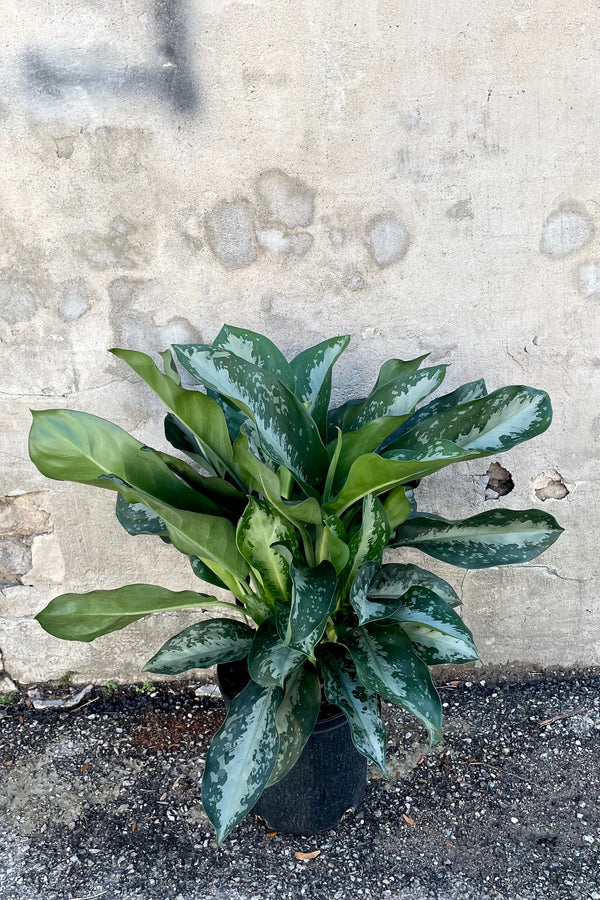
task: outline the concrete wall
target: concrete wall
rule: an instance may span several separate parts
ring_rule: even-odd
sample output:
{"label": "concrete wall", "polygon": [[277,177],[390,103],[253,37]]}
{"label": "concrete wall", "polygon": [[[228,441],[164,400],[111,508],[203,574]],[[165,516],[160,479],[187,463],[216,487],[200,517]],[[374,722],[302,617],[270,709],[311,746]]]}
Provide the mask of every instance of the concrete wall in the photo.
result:
{"label": "concrete wall", "polygon": [[487,663],[522,661],[545,665],[600,662],[598,443],[600,255],[596,234],[600,218],[600,8],[596,0],[479,2],[423,0],[193,0],[3,1],[0,70],[0,256],[1,427],[0,549],[5,587],[0,595],[0,646],[6,671],[23,683],[74,673],[74,680],[138,678],[141,665],[165,638],[193,619],[186,615],[147,620],[88,645],[52,640],[30,618],[56,593],[152,580],[175,589],[198,585],[184,558],[151,538],[129,538],[114,521],[112,493],[42,479],[27,458],[29,408],[68,407],[108,417],[147,442],[161,445],[161,407],[125,366],[105,352],[113,345],[156,351],[173,341],[211,340],[223,321],[265,331],[290,354],[329,335],[351,332],[354,340],[339,366],[335,394],[339,400],[370,385],[382,360],[431,352],[431,362],[450,361],[448,388],[485,375],[490,388],[520,382],[550,390],[556,414],[548,433],[496,460],[511,472],[516,488],[501,499],[486,498],[488,460],[445,470],[421,488],[422,507],[444,515],[466,516],[498,504],[510,508],[540,507],[556,515],[567,532],[543,557],[523,567],[467,572],[437,566],[462,593],[464,613]]}

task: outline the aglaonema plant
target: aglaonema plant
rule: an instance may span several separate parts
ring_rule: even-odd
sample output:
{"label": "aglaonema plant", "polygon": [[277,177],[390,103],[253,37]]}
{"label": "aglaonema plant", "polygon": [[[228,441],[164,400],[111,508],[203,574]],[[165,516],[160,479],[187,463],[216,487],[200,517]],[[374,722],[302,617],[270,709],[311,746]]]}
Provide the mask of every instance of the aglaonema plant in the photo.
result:
{"label": "aglaonema plant", "polygon": [[[333,365],[350,341],[347,335],[326,340],[288,361],[267,337],[225,325],[211,345],[177,345],[163,354],[161,367],[142,352],[116,349],[111,351],[141,377],[166,405],[165,436],[187,459],[147,447],[112,423],[81,411],[53,410],[34,411],[29,447],[32,460],[45,476],[95,485],[116,492],[116,517],[130,535],[156,535],[187,556],[198,578],[229,592],[229,601],[194,591],[176,592],[146,583],[57,597],[36,617],[44,629],[61,639],[87,641],[124,627],[150,613],[195,607],[220,615],[200,620],[165,642],[143,670],[170,675],[247,658],[250,681],[232,701],[226,719],[208,751],[202,789],[203,804],[220,843],[254,806],[264,789],[277,782],[294,767],[318,719],[322,696],[345,713],[357,751],[385,771],[386,734],[380,711],[380,697],[404,708],[424,725],[433,744],[441,737],[442,709],[428,666],[435,664],[463,664],[478,658],[472,635],[455,610],[459,599],[452,586],[434,573],[405,562],[382,563],[385,548],[412,547],[448,564],[471,569],[526,562],[548,548],[563,530],[545,511],[497,509],[457,521],[417,511],[413,489],[420,479],[452,463],[501,453],[545,431],[552,419],[548,394],[526,386],[503,387],[488,394],[482,379],[422,404],[443,382],[446,366],[422,366],[426,358],[386,361],[370,394],[329,410]],[[207,391],[183,387],[176,362]]]}

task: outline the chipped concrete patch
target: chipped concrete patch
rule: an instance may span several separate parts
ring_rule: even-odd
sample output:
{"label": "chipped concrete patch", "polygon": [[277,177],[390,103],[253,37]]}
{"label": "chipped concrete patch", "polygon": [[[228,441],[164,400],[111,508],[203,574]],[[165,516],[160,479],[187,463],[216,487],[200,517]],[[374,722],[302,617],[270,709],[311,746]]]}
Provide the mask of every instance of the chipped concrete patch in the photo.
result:
{"label": "chipped concrete patch", "polygon": [[576,484],[566,482],[558,471],[554,469],[550,469],[533,479],[532,485],[535,495],[538,499],[543,501],[550,500],[561,500],[568,496],[574,488]]}
{"label": "chipped concrete patch", "polygon": [[393,215],[381,215],[371,220],[368,226],[367,234],[371,254],[377,265],[383,268],[398,262],[406,255],[410,241],[407,229]]}
{"label": "chipped concrete patch", "polygon": [[492,462],[487,470],[488,481],[485,489],[484,500],[495,500],[502,496],[504,496],[513,491],[515,485],[510,472],[497,462]]}
{"label": "chipped concrete patch", "polygon": [[[33,568],[34,546],[37,559],[44,571],[47,561],[52,571],[52,557],[59,548],[52,530],[49,508],[49,491],[18,494],[0,498],[0,587],[10,587],[23,584],[26,577]],[[41,548],[40,541],[44,544],[49,541],[50,554],[40,553]],[[59,569],[59,583],[64,577],[64,566]]]}
{"label": "chipped concrete patch", "polygon": [[573,206],[564,205],[548,216],[543,228],[541,246],[542,252],[554,259],[564,258],[577,252],[590,242],[594,234],[594,227],[589,217],[585,211]]}
{"label": "chipped concrete patch", "polygon": [[257,193],[264,206],[269,218],[281,223],[289,228],[306,227],[312,223],[314,216],[314,192],[300,179],[291,177],[277,168],[262,173],[257,180]]}
{"label": "chipped concrete patch", "polygon": [[220,203],[207,214],[206,221],[206,227],[208,242],[213,252],[226,269],[237,269],[250,265],[256,258],[258,254],[258,248],[253,220],[249,203],[245,198],[233,201]]}

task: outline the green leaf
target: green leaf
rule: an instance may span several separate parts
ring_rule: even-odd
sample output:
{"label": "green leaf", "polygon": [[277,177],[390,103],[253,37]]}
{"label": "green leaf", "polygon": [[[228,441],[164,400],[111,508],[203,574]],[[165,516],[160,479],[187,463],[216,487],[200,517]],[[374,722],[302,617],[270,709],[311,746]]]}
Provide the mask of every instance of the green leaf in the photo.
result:
{"label": "green leaf", "polygon": [[202,392],[184,389],[168,374],[161,373],[150,356],[140,352],[115,348],[110,351],[129,365],[149,386],[159,397],[171,412],[190,432],[213,467],[222,475],[232,467],[232,448],[223,412],[215,401]]}
{"label": "green leaf", "polygon": [[[364,563],[358,571],[351,585],[349,596],[350,602],[358,616],[359,624],[362,625],[378,619],[387,617],[387,613],[393,611],[380,604],[375,605],[369,601],[368,596],[369,586],[381,569],[381,563],[377,560],[372,560]],[[379,612],[384,612],[380,616]],[[397,604],[393,608],[397,608]]]}
{"label": "green leaf", "polygon": [[406,420],[407,416],[385,416],[368,422],[356,431],[342,432],[342,443],[335,470],[334,483],[336,488],[339,489],[356,459],[365,454],[375,451],[386,437],[392,433],[402,422]]}
{"label": "green leaf", "polygon": [[412,644],[415,651],[427,666],[438,665],[457,665],[471,662],[477,658],[477,653],[470,642],[445,634],[436,629],[415,623],[408,623],[402,626]]}
{"label": "green leaf", "polygon": [[409,519],[397,529],[390,543],[391,547],[414,546],[433,557],[463,568],[482,568],[526,562],[538,556],[554,543],[563,531],[551,515],[537,510],[514,511],[505,509],[494,509],[463,520],[445,520],[438,517],[422,515]]}
{"label": "green leaf", "polygon": [[329,410],[327,417],[328,427],[328,432],[327,441],[335,439],[336,429],[343,430],[344,419],[348,411],[352,408],[364,403],[366,398],[354,398],[347,401],[339,407]]}
{"label": "green leaf", "polygon": [[169,348],[164,351],[160,351],[159,354],[163,361],[163,368],[164,374],[172,378],[177,385],[181,386],[181,379],[178,371],[175,362],[171,349]]}
{"label": "green leaf", "polygon": [[303,653],[283,644],[273,623],[265,620],[260,626],[255,636],[249,653],[248,666],[252,680],[264,687],[283,686],[288,675],[302,665],[306,658]]}
{"label": "green leaf", "polygon": [[223,589],[227,589],[227,585],[215,574],[203,560],[195,556],[189,556],[191,567],[195,575],[200,579],[213,585]]}
{"label": "green leaf", "polygon": [[115,511],[117,519],[124,529],[131,535],[149,534],[166,536],[167,532],[165,522],[150,509],[142,503],[128,503],[120,493],[117,497]]}
{"label": "green leaf", "polygon": [[484,397],[462,404],[421,422],[407,432],[387,450],[393,449],[423,449],[431,447],[441,440],[450,441],[462,448],[464,452],[463,459],[473,459],[505,451],[544,432],[551,424],[552,412],[549,396],[544,392],[527,386],[512,386],[499,389]]}
{"label": "green leaf", "polygon": [[272,548],[272,544],[280,541],[289,542],[297,551],[298,543],[297,533],[290,523],[280,516],[267,501],[250,497],[245,511],[238,523],[236,535],[238,549],[258,577],[265,598],[270,601],[280,600],[289,602],[292,591],[292,582],[288,564],[281,554]]}
{"label": "green leaf", "polygon": [[42,410],[32,412],[33,420],[29,438],[30,457],[41,473],[50,478],[73,481],[119,491],[115,482],[101,477],[108,475],[115,476],[160,501],[188,510],[203,510],[206,500],[178,478],[157,455],[142,451],[145,446],[116,425],[88,413],[66,410]]}
{"label": "green leaf", "polygon": [[[237,549],[234,525],[226,518],[177,509],[122,483],[118,488],[128,503],[142,502],[152,510],[165,522],[170,540],[179,551],[189,556],[197,556],[212,568],[214,562],[238,579],[245,579],[248,573],[247,564]],[[224,577],[220,569],[213,569],[219,577],[225,580],[231,591],[230,582]]]}
{"label": "green leaf", "polygon": [[222,842],[257,802],[268,782],[277,759],[279,743],[275,717],[282,700],[283,693],[280,688],[263,688],[251,682],[232,700],[226,720],[213,739],[207,754],[202,786],[202,803],[209,819],[215,828],[218,845]]}
{"label": "green leaf", "polygon": [[303,351],[294,358],[290,364],[291,369],[295,377],[295,394],[306,407],[317,425],[322,436],[326,439],[327,423],[327,414],[330,400],[332,383],[332,368],[339,357],[349,344],[350,335],[343,335],[322,342]]}
{"label": "green leaf", "polygon": [[[369,584],[368,596],[374,610],[379,601],[382,607],[382,612],[387,614],[391,608],[389,602],[399,601],[409,589],[415,586],[427,588],[436,594],[452,607],[457,606],[460,600],[455,590],[442,578],[429,571],[412,564],[391,563],[381,566],[377,574]],[[376,616],[370,615],[370,619],[387,617],[386,615]]]}
{"label": "green leaf", "polygon": [[329,560],[333,565],[338,575],[347,567],[350,556],[350,550],[347,543],[338,535],[344,532],[343,525],[337,516],[328,516],[324,521],[320,539],[317,548],[317,561]]}
{"label": "green leaf", "polygon": [[381,366],[376,384],[373,393],[378,390],[381,386],[413,372],[417,371],[422,362],[430,355],[428,353],[414,359],[406,361],[399,359],[392,359],[388,360]]}
{"label": "green leaf", "polygon": [[174,448],[183,452],[211,475],[216,475],[216,471],[206,457],[202,452],[200,445],[189,430],[171,413],[167,413],[164,420],[164,433],[167,440]]}
{"label": "green leaf", "polygon": [[234,443],[234,458],[244,479],[251,489],[264,496],[273,507],[285,518],[294,523],[301,524],[319,524],[321,520],[321,508],[318,501],[312,497],[297,502],[286,501],[281,498],[279,475],[249,452],[247,435],[241,433]]}
{"label": "green leaf", "polygon": [[64,640],[91,641],[97,637],[123,628],[149,614],[190,607],[225,607],[235,612],[235,607],[203,594],[190,591],[174,592],[158,586],[145,584],[133,584],[110,590],[97,590],[81,594],[66,593],[55,598],[35,617],[46,632]]}
{"label": "green leaf", "polygon": [[329,461],[316,424],[298,398],[276,378],[226,350],[198,345],[176,345],[174,349],[179,361],[196,379],[232,400],[254,421],[259,434],[261,447],[273,461],[288,468],[306,490],[310,493],[322,487]]}
{"label": "green leaf", "polygon": [[385,440],[380,447],[380,451],[391,445],[405,433],[421,422],[438,415],[461,404],[484,396],[488,393],[483,379],[468,383],[445,395],[439,397],[418,409]]}
{"label": "green leaf", "polygon": [[224,325],[213,342],[213,347],[224,349],[249,362],[280,380],[292,393],[295,388],[295,378],[291,367],[282,353],[273,342],[261,334],[248,330],[228,325]]}
{"label": "green leaf", "polygon": [[231,662],[244,658],[250,651],[255,632],[244,623],[232,619],[218,618],[195,623],[169,639],[145,665],[144,671],[169,675],[176,675],[194,668],[208,668],[219,663]]}
{"label": "green leaf", "polygon": [[345,484],[335,498],[325,505],[326,512],[340,515],[354,503],[366,495],[372,493],[379,494],[432,473],[457,460],[463,458],[464,450],[449,442],[440,441],[432,447],[423,450],[420,457],[409,451],[403,451],[404,458],[386,458],[373,453],[366,454],[358,458],[352,465]]}
{"label": "green leaf", "polygon": [[349,543],[349,562],[343,577],[345,585],[344,591],[350,587],[358,571],[365,562],[373,560],[380,564],[390,536],[389,524],[382,504],[374,494],[368,494],[363,500],[362,519],[360,529],[352,537]]}
{"label": "green leaf", "polygon": [[360,682],[369,689],[410,712],[426,726],[431,744],[441,740],[442,712],[440,700],[426,665],[414,652],[410,641],[402,627],[394,623],[371,623],[350,633],[344,639],[356,666]]}
{"label": "green leaf", "polygon": [[287,624],[285,643],[290,646],[311,656],[314,648],[322,636],[328,618],[336,608],[335,592],[337,577],[333,565],[326,560],[314,567],[291,564],[290,569],[293,585],[292,603]]}
{"label": "green leaf", "polygon": [[395,529],[398,525],[404,522],[410,514],[411,510],[410,502],[403,487],[397,487],[390,492],[383,505],[389,524],[391,530]]}
{"label": "green leaf", "polygon": [[[416,652],[431,666],[431,649],[437,652],[436,664],[440,661],[445,651],[447,657],[443,661],[449,663],[464,663],[476,660],[478,656],[471,632],[453,609],[442,599],[426,587],[416,586],[410,588],[402,598],[401,606],[392,614],[391,619],[401,625],[419,626],[415,631],[404,628],[415,645]],[[425,637],[432,630],[438,633],[432,636],[432,642],[424,659],[419,638],[421,625],[426,628]]]}
{"label": "green leaf", "polygon": [[323,671],[325,696],[330,703],[342,709],[347,718],[353,743],[359,752],[377,765],[386,775],[386,731],[381,715],[378,694],[361,684],[355,665],[347,652],[341,645],[326,643],[320,656]]}
{"label": "green leaf", "polygon": [[316,670],[307,662],[286,678],[285,695],[276,715],[276,725],[279,736],[279,752],[276,764],[267,783],[268,788],[279,781],[294,767],[314,729],[319,713],[321,701],[321,690]]}
{"label": "green leaf", "polygon": [[344,416],[343,431],[355,431],[371,421],[385,416],[398,417],[410,415],[420,401],[439,387],[445,376],[446,366],[436,366],[410,373],[380,385],[361,404],[349,408]]}

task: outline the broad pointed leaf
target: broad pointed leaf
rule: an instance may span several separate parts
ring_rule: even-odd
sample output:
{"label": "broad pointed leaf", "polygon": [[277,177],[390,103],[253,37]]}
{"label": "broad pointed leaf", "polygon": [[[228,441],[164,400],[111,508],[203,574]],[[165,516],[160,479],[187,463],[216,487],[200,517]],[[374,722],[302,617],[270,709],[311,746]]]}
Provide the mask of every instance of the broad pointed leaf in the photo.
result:
{"label": "broad pointed leaf", "polygon": [[142,503],[128,503],[120,493],[117,497],[115,513],[119,522],[128,534],[133,535],[150,534],[166,536],[167,531],[165,522],[149,508]]}
{"label": "broad pointed leaf", "polygon": [[356,666],[360,682],[372,691],[407,710],[419,719],[427,729],[431,744],[441,739],[442,714],[441,703],[426,665],[414,652],[409,639],[400,625],[372,623],[349,633],[344,639]]}
{"label": "broad pointed leaf", "polygon": [[263,495],[274,508],[285,518],[294,523],[317,524],[321,522],[321,508],[318,501],[313,497],[300,501],[287,501],[282,498],[280,492],[281,487],[278,475],[266,465],[250,453],[247,436],[242,433],[236,440],[234,446],[234,456],[243,478],[253,490]]}
{"label": "broad pointed leaf", "polygon": [[397,487],[392,490],[386,498],[384,504],[384,508],[389,524],[391,530],[393,530],[400,524],[406,520],[410,514],[411,510],[410,501],[406,494],[406,490],[402,487]]}
{"label": "broad pointed leaf", "polygon": [[183,452],[212,476],[217,474],[215,469],[203,453],[199,443],[193,435],[191,431],[187,428],[171,413],[167,413],[164,420],[164,432],[167,440],[174,448]]}
{"label": "broad pointed leaf", "polygon": [[402,626],[410,640],[415,651],[426,665],[455,665],[469,663],[477,659],[477,653],[471,641],[455,637],[425,625],[409,622]]}
{"label": "broad pointed leaf", "polygon": [[[248,573],[248,565],[237,549],[234,526],[230,521],[222,517],[197,513],[175,508],[122,483],[118,488],[128,503],[143,502],[165,522],[168,534],[174,546],[181,552],[189,556],[197,556],[212,567],[213,562],[218,564],[238,579],[245,579]],[[217,570],[218,577],[223,578],[221,571]]]}
{"label": "broad pointed leaf", "polygon": [[395,531],[390,547],[413,546],[438,559],[463,568],[482,568],[526,562],[536,557],[550,547],[558,538],[563,530],[551,515],[537,510],[516,511],[503,509],[494,509],[463,520],[446,520],[432,516],[422,515],[409,519]]}
{"label": "broad pointed leaf", "polygon": [[426,588],[434,593],[452,607],[459,605],[460,600],[455,590],[444,580],[436,574],[412,564],[391,563],[381,566],[378,572],[369,584],[368,595],[373,611],[379,603],[385,615],[370,615],[368,619],[385,618],[389,613],[393,603],[400,600],[410,588],[417,586]]}
{"label": "broad pointed leaf", "polygon": [[222,842],[257,802],[268,782],[277,759],[279,742],[275,719],[284,692],[279,688],[262,688],[251,681],[231,703],[226,720],[213,739],[208,751],[202,785],[202,803],[209,819],[215,828],[218,844]]}
{"label": "broad pointed leaf", "polygon": [[202,510],[206,504],[202,495],[192,489],[173,473],[158,456],[143,451],[144,445],[114,424],[88,413],[66,410],[33,411],[33,421],[29,438],[29,451],[31,458],[42,474],[54,479],[74,481],[114,490],[120,489],[114,482],[101,476],[113,475],[160,501],[188,510]]}
{"label": "broad pointed leaf", "polygon": [[[340,520],[334,516],[329,516],[324,520],[321,536],[318,547],[318,561],[329,560],[333,565],[339,575],[347,566],[350,556],[350,549],[348,544],[338,535],[344,532],[343,526]],[[338,528],[338,523],[342,527]]]}
{"label": "broad pointed leaf", "polygon": [[265,620],[260,626],[255,636],[249,652],[248,667],[252,680],[264,687],[284,686],[286,678],[306,660],[306,656],[301,652],[283,644],[273,623]]}
{"label": "broad pointed leaf", "polygon": [[189,556],[191,567],[195,575],[200,579],[213,585],[223,589],[227,589],[227,585],[215,574],[203,560],[196,556]]}
{"label": "broad pointed leaf", "polygon": [[283,465],[291,471],[303,487],[311,493],[323,486],[329,461],[316,424],[298,398],[276,378],[226,350],[198,345],[176,345],[174,349],[179,361],[196,379],[234,401],[254,422],[258,430],[262,449],[279,465]]}
{"label": "broad pointed leaf", "polygon": [[549,397],[545,392],[526,386],[512,386],[499,389],[486,396],[457,406],[431,418],[426,419],[408,431],[388,449],[426,449],[441,440],[450,441],[463,448],[465,459],[471,459],[509,450],[516,445],[532,438],[545,431],[551,423],[552,411]]}
{"label": "broad pointed leaf", "polygon": [[343,431],[355,431],[370,421],[386,416],[398,417],[411,414],[419,402],[439,387],[445,376],[446,366],[436,366],[413,372],[382,384],[361,404],[348,409],[344,417]]}
{"label": "broad pointed leaf", "polygon": [[344,432],[342,438],[342,444],[336,464],[334,482],[335,487],[339,490],[351,467],[355,460],[365,454],[375,451],[386,437],[392,433],[407,417],[403,416],[385,416],[368,422],[357,430]]}
{"label": "broad pointed leaf", "polygon": [[244,658],[250,651],[255,632],[243,623],[232,619],[221,618],[206,620],[193,624],[168,640],[146,664],[143,670],[161,674],[174,675],[196,668],[208,668],[219,663],[230,662]]}
{"label": "broad pointed leaf", "polygon": [[380,451],[391,445],[405,433],[423,421],[439,415],[460,404],[484,397],[487,393],[485,381],[481,379],[466,384],[447,394],[439,397],[418,409],[385,440],[380,447]]}
{"label": "broad pointed leaf", "polygon": [[[471,632],[453,609],[442,599],[426,587],[414,586],[403,596],[400,607],[392,614],[391,619],[403,625],[408,623],[432,629],[450,639],[456,655],[457,647],[461,657],[460,662],[467,662],[477,659],[477,652]],[[459,662],[455,657],[447,662]]]}
{"label": "broad pointed leaf", "polygon": [[287,388],[293,392],[295,388],[295,378],[291,367],[282,353],[270,339],[259,333],[229,325],[224,325],[213,342],[213,347],[227,350],[279,379]]}
{"label": "broad pointed leaf", "polygon": [[370,493],[380,494],[434,472],[455,461],[464,457],[464,451],[452,443],[441,441],[429,448],[423,449],[419,457],[409,451],[403,451],[404,458],[384,458],[374,453],[366,454],[358,458],[352,465],[345,484],[334,498],[325,505],[326,512],[340,515],[355,502]]}
{"label": "broad pointed leaf", "polygon": [[314,567],[291,564],[290,568],[293,585],[292,602],[288,620],[285,643],[310,655],[323,634],[327,620],[337,606],[335,592],[337,577],[333,566],[329,561],[324,561]]}
{"label": "broad pointed leaf", "polygon": [[325,696],[330,703],[342,709],[347,718],[353,743],[358,751],[377,765],[386,775],[386,733],[380,710],[379,696],[361,683],[355,666],[349,654],[340,644],[325,644],[320,658],[323,670]]}
{"label": "broad pointed leaf", "polygon": [[223,412],[215,401],[202,392],[184,389],[169,375],[160,372],[151,357],[141,352],[114,348],[111,352],[130,366],[149,386],[160,398],[171,412],[192,434],[210,463],[222,475],[233,466],[232,449]]}
{"label": "broad pointed leaf", "polygon": [[281,541],[289,542],[296,549],[298,545],[297,533],[287,520],[281,517],[266,500],[250,497],[245,511],[238,523],[236,535],[238,549],[260,580],[260,585],[267,600],[273,601],[277,600],[290,601],[292,592],[292,582],[288,564],[281,554],[272,548],[272,544]]}
{"label": "broad pointed leaf", "polygon": [[332,378],[332,367],[347,346],[350,340],[349,334],[329,339],[305,350],[296,356],[289,365],[295,377],[295,394],[306,407],[319,428],[321,434],[325,439],[327,427],[327,413],[331,394]]}
{"label": "broad pointed leaf", "polygon": [[360,529],[351,539],[349,543],[349,562],[346,570],[343,575],[346,590],[353,581],[357,572],[365,562],[375,560],[380,564],[390,536],[389,524],[383,506],[375,494],[368,494],[363,500],[362,519]]}
{"label": "broad pointed leaf", "polygon": [[174,592],[158,586],[145,584],[133,584],[110,590],[97,590],[81,594],[67,593],[54,598],[35,618],[48,633],[64,640],[91,641],[97,637],[123,628],[148,614],[192,607],[200,608],[223,607],[235,612],[235,606],[218,601],[213,597],[190,591]]}
{"label": "broad pointed leaf", "polygon": [[372,560],[364,563],[357,572],[350,589],[349,598],[352,606],[357,614],[360,626],[367,622],[386,617],[385,614],[379,616],[378,612],[383,609],[386,614],[388,609],[379,604],[375,605],[368,600],[369,586],[382,568],[379,560]]}
{"label": "broad pointed leaf", "polygon": [[381,386],[418,370],[421,364],[429,355],[428,353],[414,359],[406,361],[399,359],[389,359],[381,366],[376,384],[373,393],[378,390]]}
{"label": "broad pointed leaf", "polygon": [[321,704],[321,689],[316,671],[309,661],[286,678],[285,695],[276,715],[276,725],[279,736],[279,752],[276,764],[271,774],[267,787],[277,783],[291,770],[298,760],[316,724]]}

